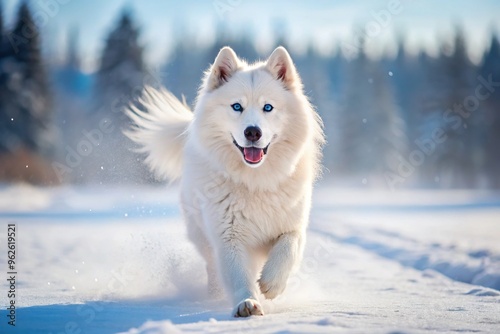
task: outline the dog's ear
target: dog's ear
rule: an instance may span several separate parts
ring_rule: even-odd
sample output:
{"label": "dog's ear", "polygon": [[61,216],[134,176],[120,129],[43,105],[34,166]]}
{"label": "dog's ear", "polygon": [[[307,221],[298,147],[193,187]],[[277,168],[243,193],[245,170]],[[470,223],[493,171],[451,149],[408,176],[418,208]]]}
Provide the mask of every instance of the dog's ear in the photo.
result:
{"label": "dog's ear", "polygon": [[295,87],[300,81],[295,67],[291,58],[289,54],[285,48],[279,45],[273,52],[269,58],[266,63],[266,68],[276,79],[282,81],[286,89],[291,89]]}
{"label": "dog's ear", "polygon": [[228,80],[240,66],[241,62],[233,50],[229,47],[223,47],[219,52],[216,58],[214,63],[210,69],[207,84],[208,89],[211,90],[218,88]]}

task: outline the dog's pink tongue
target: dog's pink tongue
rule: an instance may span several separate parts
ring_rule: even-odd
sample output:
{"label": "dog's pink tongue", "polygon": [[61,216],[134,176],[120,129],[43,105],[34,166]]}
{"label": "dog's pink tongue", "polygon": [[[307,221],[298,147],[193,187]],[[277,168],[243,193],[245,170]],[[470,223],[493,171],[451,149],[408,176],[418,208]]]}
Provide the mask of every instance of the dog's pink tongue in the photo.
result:
{"label": "dog's pink tongue", "polygon": [[244,156],[246,161],[253,163],[257,163],[261,161],[263,157],[263,149],[254,147],[246,147],[248,148],[244,148]]}

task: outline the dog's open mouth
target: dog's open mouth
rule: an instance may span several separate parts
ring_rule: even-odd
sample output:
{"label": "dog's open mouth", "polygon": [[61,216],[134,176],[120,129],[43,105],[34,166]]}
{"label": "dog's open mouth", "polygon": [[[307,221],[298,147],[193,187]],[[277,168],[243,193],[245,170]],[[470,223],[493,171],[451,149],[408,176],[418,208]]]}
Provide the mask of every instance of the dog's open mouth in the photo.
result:
{"label": "dog's open mouth", "polygon": [[237,144],[236,140],[232,140],[235,145],[241,152],[245,161],[250,164],[256,164],[262,161],[262,160],[265,154],[266,155],[268,150],[269,144],[264,148],[252,147],[242,147]]}

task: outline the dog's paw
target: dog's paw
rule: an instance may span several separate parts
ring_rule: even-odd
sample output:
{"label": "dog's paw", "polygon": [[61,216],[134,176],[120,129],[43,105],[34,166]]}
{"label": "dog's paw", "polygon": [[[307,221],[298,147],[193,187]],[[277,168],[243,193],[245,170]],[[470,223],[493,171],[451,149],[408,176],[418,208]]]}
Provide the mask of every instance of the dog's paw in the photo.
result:
{"label": "dog's paw", "polygon": [[272,275],[277,272],[274,270],[265,270],[269,268],[265,267],[262,273],[261,277],[258,281],[259,286],[262,293],[268,299],[275,299],[278,295],[282,294],[286,287],[287,278],[282,275]]}
{"label": "dog's paw", "polygon": [[248,317],[252,315],[264,315],[262,307],[258,301],[257,300],[248,298],[240,302],[235,308],[233,312],[233,316],[236,317]]}

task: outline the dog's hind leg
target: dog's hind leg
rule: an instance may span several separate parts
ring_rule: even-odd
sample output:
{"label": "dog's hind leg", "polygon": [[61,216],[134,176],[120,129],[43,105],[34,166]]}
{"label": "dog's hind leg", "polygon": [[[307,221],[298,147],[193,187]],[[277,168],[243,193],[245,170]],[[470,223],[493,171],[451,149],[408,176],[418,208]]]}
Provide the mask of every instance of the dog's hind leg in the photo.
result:
{"label": "dog's hind leg", "polygon": [[218,298],[223,295],[223,290],[220,283],[220,280],[217,269],[217,263],[215,259],[213,247],[210,244],[208,239],[200,227],[198,226],[196,218],[200,218],[194,214],[191,215],[185,214],[187,225],[188,238],[193,242],[198,251],[205,261],[207,274],[208,286],[207,284],[209,297]]}
{"label": "dog's hind leg", "polygon": [[208,281],[208,293],[211,298],[217,299],[223,296],[224,292],[222,287],[220,283],[220,279],[218,274],[217,265],[214,256],[213,249],[209,246],[207,246],[205,251],[203,255],[206,261],[206,266]]}

